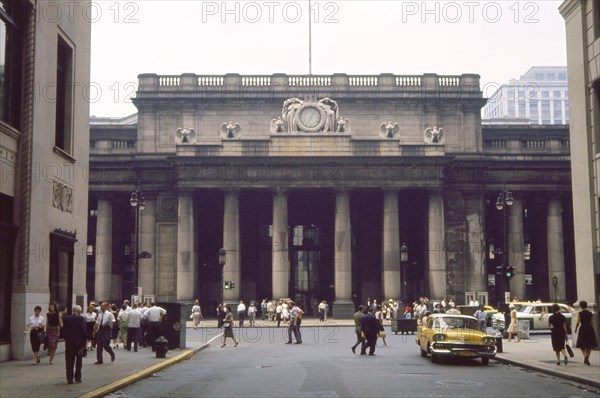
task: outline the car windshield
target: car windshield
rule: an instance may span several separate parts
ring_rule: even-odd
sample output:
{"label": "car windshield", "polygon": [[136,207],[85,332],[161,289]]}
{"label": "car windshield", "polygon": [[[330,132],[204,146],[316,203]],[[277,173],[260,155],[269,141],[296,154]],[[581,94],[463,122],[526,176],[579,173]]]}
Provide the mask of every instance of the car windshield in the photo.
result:
{"label": "car windshield", "polygon": [[480,330],[479,323],[476,319],[465,318],[457,317],[436,317],[431,324],[431,328],[452,329],[463,329]]}

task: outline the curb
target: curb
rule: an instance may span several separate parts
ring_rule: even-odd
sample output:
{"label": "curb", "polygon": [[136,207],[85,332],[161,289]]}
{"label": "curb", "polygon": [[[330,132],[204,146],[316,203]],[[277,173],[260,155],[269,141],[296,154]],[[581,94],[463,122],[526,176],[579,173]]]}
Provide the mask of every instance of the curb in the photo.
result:
{"label": "curb", "polygon": [[600,389],[600,382],[598,381],[562,372],[554,371],[545,367],[539,366],[534,365],[529,363],[512,360],[496,356],[496,357],[492,359],[497,360],[496,361],[529,369],[533,370],[560,378],[587,385]]}
{"label": "curb", "polygon": [[121,389],[131,384],[147,377],[154,373],[164,369],[179,362],[190,358],[200,351],[208,347],[208,343],[193,349],[185,349],[185,351],[174,357],[166,360],[121,379],[93,391],[80,396],[79,398],[99,398]]}

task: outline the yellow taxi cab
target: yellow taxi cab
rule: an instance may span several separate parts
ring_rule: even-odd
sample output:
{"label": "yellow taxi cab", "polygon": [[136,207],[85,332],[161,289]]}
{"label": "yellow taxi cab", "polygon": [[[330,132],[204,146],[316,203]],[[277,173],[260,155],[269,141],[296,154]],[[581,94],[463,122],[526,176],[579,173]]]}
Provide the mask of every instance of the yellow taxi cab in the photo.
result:
{"label": "yellow taxi cab", "polygon": [[430,353],[432,362],[436,363],[439,357],[458,357],[481,358],[482,364],[487,366],[489,359],[495,357],[496,353],[496,338],[480,330],[479,322],[475,317],[466,315],[441,314],[433,314],[428,317],[425,323],[418,328],[416,342],[420,348],[421,356],[426,357]]}

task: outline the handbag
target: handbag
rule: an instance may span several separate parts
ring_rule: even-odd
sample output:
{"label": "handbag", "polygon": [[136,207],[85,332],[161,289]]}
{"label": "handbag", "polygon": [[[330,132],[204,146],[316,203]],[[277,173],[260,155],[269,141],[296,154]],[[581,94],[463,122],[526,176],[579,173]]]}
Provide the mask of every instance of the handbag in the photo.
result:
{"label": "handbag", "polygon": [[221,327],[226,328],[232,327],[231,326],[231,322],[223,322],[223,326]]}
{"label": "handbag", "polygon": [[378,337],[381,338],[385,338],[386,336],[386,332],[384,331],[379,331],[378,333]]}
{"label": "handbag", "polygon": [[41,332],[38,332],[37,336],[36,336],[38,343],[43,344],[45,344],[47,341],[47,332],[43,331],[39,331]]}
{"label": "handbag", "polygon": [[569,344],[566,344],[565,347],[570,357],[573,358],[575,356],[573,351]]}

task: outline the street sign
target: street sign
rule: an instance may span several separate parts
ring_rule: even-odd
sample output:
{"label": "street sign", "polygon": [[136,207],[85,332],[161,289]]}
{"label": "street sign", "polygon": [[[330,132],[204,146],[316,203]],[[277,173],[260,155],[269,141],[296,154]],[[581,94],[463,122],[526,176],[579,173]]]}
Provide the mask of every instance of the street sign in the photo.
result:
{"label": "street sign", "polygon": [[149,252],[145,251],[144,251],[140,253],[139,258],[141,258],[146,259],[151,258],[151,254]]}

